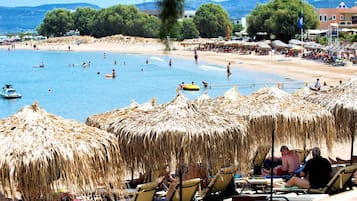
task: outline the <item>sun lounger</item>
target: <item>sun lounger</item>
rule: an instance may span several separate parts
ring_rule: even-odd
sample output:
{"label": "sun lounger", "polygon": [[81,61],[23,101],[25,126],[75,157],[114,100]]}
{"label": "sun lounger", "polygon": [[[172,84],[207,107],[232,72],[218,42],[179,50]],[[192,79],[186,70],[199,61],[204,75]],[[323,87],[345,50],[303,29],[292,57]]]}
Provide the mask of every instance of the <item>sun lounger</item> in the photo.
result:
{"label": "sun lounger", "polygon": [[327,194],[306,194],[300,195],[294,194],[274,195],[272,200],[269,195],[246,194],[243,194],[241,195],[232,196],[232,201],[321,201],[324,199],[328,198],[330,196]]}
{"label": "sun lounger", "polygon": [[201,180],[200,178],[196,178],[194,179],[186,180],[182,182],[182,187],[180,187],[180,185],[178,182],[174,188],[174,192],[172,193],[171,197],[166,200],[168,201],[180,201],[180,188],[183,188],[182,189],[182,197],[181,201],[192,201],[198,189]]}
{"label": "sun lounger", "polygon": [[[252,192],[258,194],[267,193],[270,191],[271,185],[271,180],[270,178],[260,177],[255,177],[251,178],[241,178],[235,179],[235,183],[238,188],[240,188],[240,193],[248,192]],[[285,180],[282,178],[273,178],[273,183],[281,183]]]}
{"label": "sun lounger", "polygon": [[135,193],[132,199],[132,201],[152,201],[154,198],[155,193],[157,189],[159,183],[157,182],[150,182],[152,183],[148,183],[137,185]]}
{"label": "sun lounger", "polygon": [[97,200],[101,198],[105,200],[119,200],[119,197],[123,197],[127,199],[124,200],[131,201],[150,201],[154,200],[155,193],[158,187],[159,183],[157,182],[149,182],[151,183],[146,183],[138,185],[135,189],[119,189],[115,188],[107,190],[106,188],[102,187],[97,188],[95,193],[92,193],[91,198],[93,200]]}
{"label": "sun lounger", "polygon": [[269,152],[270,148],[270,146],[266,145],[261,145],[259,146],[258,146],[255,154],[252,161],[253,171],[253,175],[261,175],[261,169],[265,159]]}
{"label": "sun lounger", "polygon": [[285,192],[308,193],[329,194],[333,194],[345,191],[351,186],[348,185],[352,185],[351,180],[355,173],[357,169],[357,165],[350,165],[352,166],[341,167],[331,179],[327,185],[323,188],[319,189],[303,189],[291,187],[287,188],[274,188],[273,190],[276,192]]}
{"label": "sun lounger", "polygon": [[203,200],[219,200],[224,199],[222,198],[226,196],[224,194],[227,190],[228,185],[229,187],[230,182],[233,182],[233,178],[235,173],[236,173],[237,169],[236,167],[230,167],[226,168],[221,168],[221,169],[212,179],[209,183],[208,186],[205,190],[203,196]]}

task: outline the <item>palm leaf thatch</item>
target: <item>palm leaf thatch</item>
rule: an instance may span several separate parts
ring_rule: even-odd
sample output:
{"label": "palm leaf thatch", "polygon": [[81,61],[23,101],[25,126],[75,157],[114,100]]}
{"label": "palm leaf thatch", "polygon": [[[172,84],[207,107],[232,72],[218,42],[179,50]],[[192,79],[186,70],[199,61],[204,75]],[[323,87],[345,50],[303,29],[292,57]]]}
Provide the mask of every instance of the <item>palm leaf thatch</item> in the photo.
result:
{"label": "palm leaf thatch", "polygon": [[344,84],[341,84],[325,92],[316,92],[306,96],[304,98],[309,101],[320,104],[329,110],[335,116],[337,135],[338,133],[338,140],[343,141],[347,141],[351,140],[352,133],[355,133],[355,125],[357,121],[357,76],[353,76],[349,81]]}
{"label": "palm leaf thatch", "polygon": [[307,139],[311,142],[321,142],[324,138],[328,148],[332,148],[332,143],[336,137],[334,128],[334,118],[331,113],[319,105],[310,103],[285,92],[276,87],[271,88],[263,88],[252,94],[243,103],[232,106],[236,108],[234,111],[246,117],[250,123],[249,129],[249,133],[254,133],[263,142],[269,139],[272,132],[272,125],[274,125],[276,141],[280,143],[288,142],[293,143],[305,143]]}
{"label": "palm leaf thatch", "polygon": [[195,100],[195,103],[198,104],[199,104],[206,101],[210,101],[211,99],[211,98],[207,93],[206,91],[205,93],[204,93]]}
{"label": "palm leaf thatch", "polygon": [[119,116],[125,116],[136,110],[145,111],[152,110],[157,106],[156,104],[156,100],[157,99],[153,98],[150,103],[138,104],[138,103],[134,101],[127,107],[118,109],[100,114],[94,115],[91,116],[86,119],[86,124],[101,129],[106,130],[106,128],[109,124],[110,121]]}
{"label": "palm leaf thatch", "polygon": [[292,95],[297,97],[302,98],[309,95],[310,94],[315,92],[313,91],[308,87],[306,86],[303,87],[293,92]]}
{"label": "palm leaf thatch", "polygon": [[270,144],[272,131],[274,125],[276,141],[278,143],[305,143],[307,138],[314,142],[321,142],[322,139],[325,139],[328,147],[331,147],[331,144],[335,138],[334,125],[334,118],[331,113],[319,105],[311,103],[300,98],[291,95],[283,91],[276,87],[271,88],[263,88],[248,96],[237,101],[232,102],[229,104],[221,104],[215,107],[220,107],[222,111],[228,115],[245,118],[249,123],[248,130],[248,134],[255,137],[247,138],[254,140],[249,144]]}
{"label": "palm leaf thatch", "polygon": [[[175,99],[152,110],[144,111],[136,110],[132,111],[128,114],[124,113],[119,116],[108,119],[106,129],[118,136],[120,146],[122,146],[122,154],[128,163],[136,162],[143,165],[147,168],[157,168],[167,163],[173,159],[195,162],[202,160],[211,159],[213,169],[220,167],[222,163],[217,161],[222,157],[228,160],[234,158],[234,153],[238,148],[243,150],[246,130],[244,123],[241,123],[236,120],[226,118],[221,114],[208,112],[200,108],[181,94],[178,94]],[[96,116],[96,118],[91,117],[91,122],[103,119]]]}
{"label": "palm leaf thatch", "polygon": [[118,144],[115,136],[103,131],[72,120],[66,120],[47,112],[36,104],[25,107],[12,116],[0,120],[0,168],[1,190],[8,196],[15,197],[15,192],[20,191],[23,200],[52,200],[51,195],[59,186],[55,186],[59,178],[62,186],[63,185],[74,192],[80,192],[84,186],[93,188],[96,183],[101,179],[103,183],[110,184],[105,180],[110,178],[113,185],[119,185],[122,179],[122,161]]}
{"label": "palm leaf thatch", "polygon": [[[212,112],[216,112],[223,113],[227,114],[227,110],[226,112],[225,109],[230,107],[233,104],[243,101],[246,97],[240,94],[236,87],[232,87],[232,88],[226,91],[223,96],[219,96],[213,99],[208,99],[204,101],[196,102],[198,103],[200,107],[204,108],[204,109]],[[233,115],[236,117],[230,117],[232,118],[236,118],[237,116],[238,115]]]}
{"label": "palm leaf thatch", "polygon": [[242,95],[241,95],[239,91],[238,91],[236,87],[232,87],[232,88],[226,91],[223,96],[220,96],[215,99],[215,101],[223,103],[221,102],[236,102],[246,97]]}

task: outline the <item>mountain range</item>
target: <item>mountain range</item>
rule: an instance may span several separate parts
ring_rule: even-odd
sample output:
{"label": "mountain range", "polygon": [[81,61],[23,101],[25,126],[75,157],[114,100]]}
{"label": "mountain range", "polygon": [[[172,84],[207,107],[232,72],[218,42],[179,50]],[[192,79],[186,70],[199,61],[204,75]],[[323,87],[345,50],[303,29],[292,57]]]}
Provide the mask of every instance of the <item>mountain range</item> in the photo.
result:
{"label": "mountain range", "polygon": [[[14,33],[30,31],[28,32],[34,32],[44,18],[47,12],[57,8],[63,8],[71,10],[81,7],[90,7],[94,9],[100,9],[100,7],[96,5],[85,3],[72,3],[70,4],[49,4],[33,7],[0,7],[0,33]],[[185,0],[185,10],[196,10],[200,5],[210,3],[220,4],[229,14],[230,17],[236,19],[247,15],[255,8],[257,3],[265,3],[269,0],[227,0],[223,1],[205,0]],[[334,8],[339,4],[341,0],[304,0],[312,4],[316,8]],[[146,3],[136,4],[137,8],[142,11],[147,10],[157,10],[157,2],[144,2]],[[355,6],[355,0],[345,0],[344,3],[349,7]]]}

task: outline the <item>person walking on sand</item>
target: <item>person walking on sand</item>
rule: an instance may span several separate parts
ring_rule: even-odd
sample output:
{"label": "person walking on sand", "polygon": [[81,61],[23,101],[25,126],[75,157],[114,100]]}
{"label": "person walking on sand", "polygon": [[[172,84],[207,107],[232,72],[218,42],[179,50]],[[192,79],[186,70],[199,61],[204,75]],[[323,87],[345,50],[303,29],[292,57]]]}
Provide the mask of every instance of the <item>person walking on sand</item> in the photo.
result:
{"label": "person walking on sand", "polygon": [[231,62],[228,62],[227,67],[227,77],[229,78],[231,74],[230,65],[231,67]]}

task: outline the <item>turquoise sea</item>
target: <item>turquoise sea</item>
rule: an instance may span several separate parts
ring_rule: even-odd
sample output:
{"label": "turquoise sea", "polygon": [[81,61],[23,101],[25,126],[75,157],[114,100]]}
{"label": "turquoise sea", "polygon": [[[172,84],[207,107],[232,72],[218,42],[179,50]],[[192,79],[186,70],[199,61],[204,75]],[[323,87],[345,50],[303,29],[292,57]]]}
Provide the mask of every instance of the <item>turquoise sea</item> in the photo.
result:
{"label": "turquoise sea", "polygon": [[[238,84],[238,89],[243,95],[247,95],[261,87],[274,85],[278,82],[284,82],[285,89],[289,92],[301,87],[301,83],[274,75],[252,72],[236,68],[231,68],[232,76],[227,80],[225,66],[219,66],[200,61],[195,65],[194,60],[171,57],[167,55],[161,56],[156,56],[136,54],[128,54],[105,52],[83,52],[19,50],[14,50],[0,50],[0,85],[11,84],[24,97],[14,100],[0,99],[0,119],[13,115],[20,109],[37,101],[40,106],[49,112],[66,118],[84,122],[88,116],[128,106],[134,100],[139,103],[149,102],[154,96],[159,104],[172,100],[175,96],[177,86],[182,82],[189,83],[193,81],[202,87],[200,91],[191,92],[183,91],[184,95],[194,100],[205,92],[212,98],[223,95],[226,91]],[[114,79],[105,78],[105,74],[111,74],[113,68],[118,76]],[[203,89],[202,83],[204,79],[211,87],[207,89]],[[38,68],[41,62],[45,64],[45,68]],[[167,65],[172,58],[172,66]],[[83,67],[83,62],[91,65]]]}

